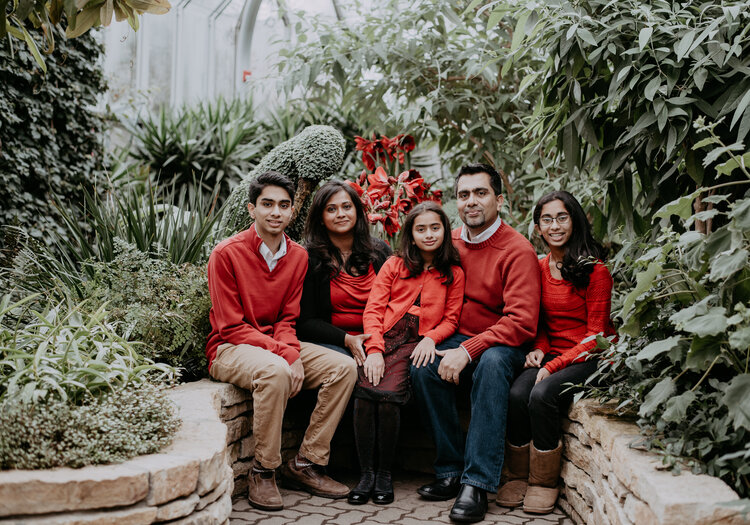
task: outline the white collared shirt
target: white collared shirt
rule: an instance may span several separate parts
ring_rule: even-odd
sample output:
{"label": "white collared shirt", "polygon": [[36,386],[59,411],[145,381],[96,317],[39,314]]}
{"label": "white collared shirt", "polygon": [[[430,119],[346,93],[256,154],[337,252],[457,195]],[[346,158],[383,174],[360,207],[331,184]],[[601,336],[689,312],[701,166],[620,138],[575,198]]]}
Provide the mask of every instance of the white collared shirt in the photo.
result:
{"label": "white collared shirt", "polygon": [[483,242],[489,239],[500,227],[503,223],[499,215],[493,224],[490,227],[474,237],[473,239],[468,239],[468,230],[465,224],[463,224],[461,230],[460,234],[460,238],[467,243],[475,244]]}
{"label": "white collared shirt", "polygon": [[259,248],[260,253],[264,259],[267,263],[270,271],[273,271],[278,262],[282,257],[286,255],[287,251],[287,245],[286,241],[285,236],[283,236],[278,250],[274,255],[268,246],[263,241]]}

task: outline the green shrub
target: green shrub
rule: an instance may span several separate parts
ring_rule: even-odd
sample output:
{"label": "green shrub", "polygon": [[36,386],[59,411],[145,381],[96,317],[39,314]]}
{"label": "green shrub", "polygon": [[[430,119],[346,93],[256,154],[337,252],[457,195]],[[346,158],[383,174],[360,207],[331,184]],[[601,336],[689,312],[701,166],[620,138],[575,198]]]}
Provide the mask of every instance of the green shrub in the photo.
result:
{"label": "green shrub", "polygon": [[93,278],[85,283],[85,295],[97,304],[106,302],[110,319],[118,322],[122,332],[129,339],[142,342],[141,352],[153,360],[184,368],[183,381],[207,376],[207,364],[205,353],[206,338],[210,330],[209,314],[211,303],[208,291],[206,268],[188,263],[176,265],[162,257],[153,258],[132,245],[115,239],[116,256],[111,262],[92,262]]}
{"label": "green shrub", "polygon": [[98,399],[88,399],[78,406],[57,400],[52,400],[29,404],[16,399],[6,399],[0,403],[0,469],[39,469],[65,466],[78,467],[95,464],[121,462],[138,455],[154,453],[171,443],[180,423],[174,407],[162,389],[150,384],[120,388]]}
{"label": "green shrub", "polygon": [[[49,28],[49,34],[56,34],[57,50],[46,59],[48,69],[45,76],[26,46],[14,46],[13,57],[7,39],[0,46],[0,162],[0,225],[13,224],[25,228],[34,238],[51,245],[57,237],[66,238],[67,232],[54,201],[71,202],[82,200],[82,189],[92,190],[101,179],[103,153],[100,138],[103,131],[102,120],[89,109],[96,105],[98,97],[106,88],[98,63],[102,47],[90,33],[74,40],[66,40],[53,28]],[[72,219],[85,230],[82,214],[73,214]],[[0,249],[4,242],[0,237]]]}
{"label": "green shrub", "polygon": [[[685,464],[696,472],[705,472],[722,478],[743,496],[750,496],[750,234],[750,190],[733,203],[730,198],[737,188],[746,189],[750,179],[750,171],[746,168],[750,154],[734,155],[713,132],[713,128],[698,125],[699,131],[711,131],[712,135],[695,146],[714,146],[707,156],[715,160],[722,154],[726,161],[713,167],[719,171],[739,173],[746,181],[722,183],[711,188],[701,188],[664,206],[655,215],[662,219],[656,244],[646,238],[627,243],[614,259],[616,280],[620,282],[621,306],[618,315],[625,321],[620,330],[621,340],[610,349],[599,373],[609,386],[593,391],[602,398],[619,400],[621,409],[637,417],[648,447],[663,454],[665,463],[678,469]],[[696,223],[711,219],[720,226],[703,234],[689,229]],[[700,194],[711,209],[692,214],[692,204]]]}

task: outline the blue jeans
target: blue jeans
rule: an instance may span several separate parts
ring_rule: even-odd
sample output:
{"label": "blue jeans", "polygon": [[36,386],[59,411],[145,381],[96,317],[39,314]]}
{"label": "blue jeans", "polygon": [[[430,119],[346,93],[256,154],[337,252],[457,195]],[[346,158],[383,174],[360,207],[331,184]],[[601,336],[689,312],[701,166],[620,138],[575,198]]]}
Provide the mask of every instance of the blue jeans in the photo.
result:
{"label": "blue jeans", "polygon": [[[521,370],[525,359],[525,352],[517,347],[495,346],[487,349],[475,360],[463,370],[459,378],[460,384],[471,380],[471,416],[465,446],[456,403],[456,386],[440,378],[438,371],[441,358],[437,357],[433,363],[419,368],[411,367],[411,378],[415,396],[435,442],[437,456],[434,465],[437,479],[461,476],[461,483],[471,485],[494,493],[498,488],[504,456],[506,424],[510,385]],[[456,334],[439,345],[438,349],[456,348],[469,337],[460,334]]]}

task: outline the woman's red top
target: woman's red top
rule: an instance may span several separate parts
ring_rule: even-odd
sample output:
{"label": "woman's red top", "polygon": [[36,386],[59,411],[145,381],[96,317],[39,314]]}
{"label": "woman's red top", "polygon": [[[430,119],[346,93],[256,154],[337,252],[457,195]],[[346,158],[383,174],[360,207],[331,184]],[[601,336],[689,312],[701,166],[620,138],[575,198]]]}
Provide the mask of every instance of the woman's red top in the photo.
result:
{"label": "woman's red top", "polygon": [[342,271],[330,280],[330,292],[332,309],[331,316],[331,324],[345,331],[351,335],[363,334],[363,313],[372,287],[376,277],[374,268],[371,263],[368,273],[360,276],[352,276]]}
{"label": "woman's red top", "polygon": [[610,317],[613,280],[604,263],[597,263],[590,277],[589,285],[584,289],[578,289],[569,281],[553,278],[550,272],[549,255],[539,261],[541,269],[542,281],[541,306],[538,329],[533,348],[542,350],[545,354],[550,353],[559,355],[544,366],[551,373],[561,370],[571,363],[583,361],[588,353],[597,348],[596,335],[608,337],[617,335]]}

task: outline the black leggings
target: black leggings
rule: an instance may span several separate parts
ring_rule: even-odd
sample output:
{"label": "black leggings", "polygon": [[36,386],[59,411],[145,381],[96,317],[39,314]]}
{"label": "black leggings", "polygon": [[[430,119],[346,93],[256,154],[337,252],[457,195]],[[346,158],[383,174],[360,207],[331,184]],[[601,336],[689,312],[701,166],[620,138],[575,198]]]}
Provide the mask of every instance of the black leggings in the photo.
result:
{"label": "black leggings", "polygon": [[[577,390],[566,383],[577,384],[583,383],[596,369],[598,360],[594,359],[588,361],[571,364],[565,368],[554,373],[539,383],[535,384],[538,368],[525,369],[515,380],[510,389],[508,413],[507,438],[513,446],[521,446],[533,440],[535,448],[539,450],[551,450],[557,447],[561,435],[560,416],[570,404]],[[557,356],[547,354],[543,359],[542,366]]]}
{"label": "black leggings", "polygon": [[400,406],[393,403],[359,398],[355,398],[353,419],[354,425],[355,441],[360,467],[363,472],[374,470],[376,462],[375,449],[377,444],[377,470],[390,472],[392,467],[400,428]]}

